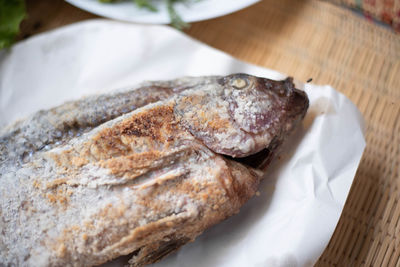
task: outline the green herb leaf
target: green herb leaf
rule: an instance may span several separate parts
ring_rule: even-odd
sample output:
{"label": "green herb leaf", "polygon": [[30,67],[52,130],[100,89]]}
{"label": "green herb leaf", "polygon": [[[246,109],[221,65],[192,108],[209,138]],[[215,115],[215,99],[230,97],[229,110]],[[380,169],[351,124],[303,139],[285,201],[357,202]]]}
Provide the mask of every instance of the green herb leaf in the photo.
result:
{"label": "green herb leaf", "polygon": [[[188,23],[184,22],[180,16],[176,11],[174,7],[174,4],[178,2],[197,2],[201,0],[164,0],[166,4],[167,8],[171,21],[170,25],[174,27],[177,29],[182,30],[189,27],[190,26]],[[156,13],[157,9],[151,2],[151,0],[131,0],[140,8],[145,8]],[[97,0],[104,3],[113,3],[121,1],[122,0]]]}
{"label": "green herb leaf", "polygon": [[157,8],[153,5],[149,2],[151,1],[145,0],[134,0],[135,4],[140,8],[145,8],[153,12],[156,12],[157,10]]}
{"label": "green herb leaf", "polygon": [[190,26],[188,23],[184,22],[176,11],[174,7],[174,3],[177,2],[184,2],[184,0],[166,0],[167,8],[171,21],[171,25],[175,28],[181,30],[182,30],[189,27]]}
{"label": "green herb leaf", "polygon": [[15,38],[19,31],[19,26],[22,20],[25,18],[26,14],[24,0],[0,0],[0,49],[11,46],[10,45],[15,42]]}

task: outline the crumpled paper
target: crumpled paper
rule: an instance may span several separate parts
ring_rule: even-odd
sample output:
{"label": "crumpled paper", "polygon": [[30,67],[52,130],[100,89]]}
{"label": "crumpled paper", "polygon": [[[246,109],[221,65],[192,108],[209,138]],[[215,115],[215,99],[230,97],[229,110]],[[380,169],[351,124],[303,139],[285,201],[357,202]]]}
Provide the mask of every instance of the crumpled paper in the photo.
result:
{"label": "crumpled paper", "polygon": [[[336,226],[365,146],[362,117],[356,107],[346,97],[329,86],[297,83],[297,87],[306,91],[310,99],[310,107],[301,127],[286,142],[279,157],[270,166],[259,188],[260,195],[255,197],[242,207],[240,213],[205,231],[196,241],[185,246],[176,253],[154,265],[158,267],[165,266],[183,267],[218,266],[234,267],[251,266],[308,266],[314,264],[325,248]],[[242,72],[274,79],[283,79],[286,75],[239,61],[224,53],[193,40],[182,33],[165,26],[144,26],[104,20],[93,20],[75,24],[35,36],[12,47],[10,51],[3,51],[0,55],[0,127],[40,109],[48,108],[85,95],[109,91],[134,85],[145,80],[171,79],[187,75],[223,75]],[[116,266],[122,262],[115,261],[110,266]]]}

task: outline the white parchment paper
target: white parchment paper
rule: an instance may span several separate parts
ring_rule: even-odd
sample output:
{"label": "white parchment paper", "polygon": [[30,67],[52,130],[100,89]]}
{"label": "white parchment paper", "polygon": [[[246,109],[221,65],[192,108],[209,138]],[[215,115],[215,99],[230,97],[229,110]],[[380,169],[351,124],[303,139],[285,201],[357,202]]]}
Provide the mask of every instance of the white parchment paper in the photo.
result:
{"label": "white parchment paper", "polygon": [[[260,195],[255,197],[244,206],[239,214],[209,229],[194,242],[187,245],[155,266],[193,267],[218,266],[234,267],[251,266],[306,266],[314,264],[325,248],[336,226],[365,146],[362,118],[358,110],[346,97],[330,87],[298,83],[297,86],[306,91],[310,99],[310,107],[303,124],[285,145],[280,157],[273,162],[260,186]],[[223,53],[198,42],[173,29],[163,26],[142,26],[104,20],[95,20],[75,24],[33,37],[16,45],[8,52],[3,51],[0,55],[0,127],[40,109],[48,108],[85,95],[110,91],[117,88],[129,87],[145,80],[171,79],[186,75],[223,75],[242,72],[274,79],[281,79],[287,76],[274,71],[241,62]]]}

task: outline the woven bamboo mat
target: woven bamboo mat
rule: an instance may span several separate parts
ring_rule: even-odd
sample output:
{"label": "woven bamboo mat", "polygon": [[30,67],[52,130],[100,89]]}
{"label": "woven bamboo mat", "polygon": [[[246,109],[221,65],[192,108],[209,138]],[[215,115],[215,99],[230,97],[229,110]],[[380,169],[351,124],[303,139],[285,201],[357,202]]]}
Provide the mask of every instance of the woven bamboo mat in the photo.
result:
{"label": "woven bamboo mat", "polygon": [[[312,77],[315,84],[329,84],[345,94],[356,104],[363,114],[366,121],[366,132],[367,146],[338,225],[328,246],[316,266],[400,266],[400,78],[400,36],[390,30],[373,24],[347,10],[324,2],[309,0],[265,0],[260,3],[234,14],[203,22],[195,23],[186,32],[195,38],[245,61],[281,71],[304,81]],[[59,0],[29,0],[28,5],[30,17],[23,25],[23,32],[21,38],[66,24],[96,16],[77,9]]]}

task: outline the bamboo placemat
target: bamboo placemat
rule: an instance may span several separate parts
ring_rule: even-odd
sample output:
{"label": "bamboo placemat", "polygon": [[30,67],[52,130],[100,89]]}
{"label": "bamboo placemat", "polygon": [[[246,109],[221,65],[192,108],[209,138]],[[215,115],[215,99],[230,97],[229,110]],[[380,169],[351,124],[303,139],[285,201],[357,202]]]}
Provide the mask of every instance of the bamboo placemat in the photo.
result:
{"label": "bamboo placemat", "polygon": [[[328,246],[316,266],[389,266],[400,266],[400,69],[400,36],[390,30],[371,23],[345,9],[324,2],[309,0],[265,0],[260,3],[234,14],[207,21],[195,23],[186,32],[195,38],[245,61],[284,72],[304,81],[312,77],[315,84],[329,84],[345,94],[358,106],[366,121],[366,134],[367,146],[340,220]],[[77,21],[97,17],[68,5],[60,0],[29,0],[28,5],[30,17],[23,24],[21,38]]]}

